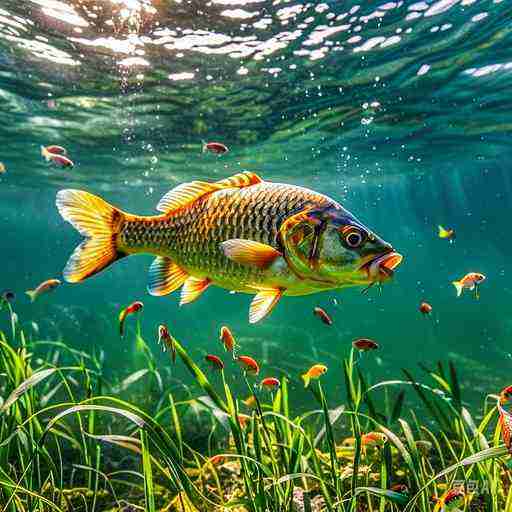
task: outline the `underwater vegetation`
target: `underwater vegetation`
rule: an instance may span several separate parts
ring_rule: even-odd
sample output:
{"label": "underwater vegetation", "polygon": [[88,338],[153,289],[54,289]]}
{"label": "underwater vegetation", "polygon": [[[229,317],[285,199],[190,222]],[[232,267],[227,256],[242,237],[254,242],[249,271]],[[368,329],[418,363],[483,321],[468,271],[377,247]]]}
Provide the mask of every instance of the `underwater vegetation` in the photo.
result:
{"label": "underwater vegetation", "polygon": [[[11,330],[0,334],[0,508],[1,512],[86,511],[288,511],[492,511],[512,510],[511,472],[508,465],[510,440],[509,387],[499,395],[482,396],[482,409],[470,411],[464,400],[455,367],[451,362],[438,363],[435,368],[422,368],[422,379],[403,369],[394,381],[370,382],[364,373],[362,359],[371,356],[352,349],[348,357],[328,369],[343,381],[344,396],[327,396],[322,386],[322,372],[315,373],[308,386],[318,406],[298,415],[292,409],[288,378],[270,374],[249,356],[238,356],[239,346],[230,330],[223,326],[218,344],[206,358],[209,364],[191,359],[185,341],[177,341],[165,327],[144,338],[139,319],[134,335],[145,362],[137,371],[113,383],[105,377],[103,356],[73,349],[61,340],[38,339],[26,334],[9,301],[5,301],[2,313],[10,316]],[[157,348],[157,336],[170,353],[168,366],[159,367],[150,346]],[[190,382],[177,383],[172,377],[172,364],[184,365],[190,372]],[[238,397],[233,391],[235,381],[245,382],[248,392]],[[501,428],[507,447],[501,443]]]}

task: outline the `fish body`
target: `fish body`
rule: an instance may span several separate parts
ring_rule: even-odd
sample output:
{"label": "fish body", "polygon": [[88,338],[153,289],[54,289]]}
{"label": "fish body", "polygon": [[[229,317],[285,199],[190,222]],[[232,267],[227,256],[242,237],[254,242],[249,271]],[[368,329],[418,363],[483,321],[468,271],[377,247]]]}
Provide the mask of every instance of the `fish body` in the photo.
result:
{"label": "fish body", "polygon": [[211,152],[217,154],[224,154],[228,152],[229,150],[227,146],[222,143],[218,142],[203,142],[202,152],[204,153],[207,152]]}
{"label": "fish body", "polygon": [[158,329],[158,344],[162,343],[164,347],[164,352],[166,348],[169,349],[171,353],[171,357],[174,364],[176,361],[176,349],[175,345],[174,340],[170,334],[168,329],[165,324],[161,324]]}
{"label": "fish body", "polygon": [[132,314],[139,312],[143,309],[143,303],[140,301],[135,301],[120,312],[118,320],[119,320],[119,328],[120,336],[123,337],[124,335],[124,325],[127,317]]}
{"label": "fish body", "polygon": [[226,351],[229,352],[233,353],[234,350],[236,346],[236,342],[234,337],[230,329],[226,326],[222,326],[220,331],[220,335],[219,338],[222,342],[224,346]]}
{"label": "fish body", "polygon": [[439,238],[444,239],[448,239],[452,243],[455,238],[455,233],[454,229],[447,229],[440,225],[438,227],[438,234]]}
{"label": "fish body", "polygon": [[57,206],[63,218],[71,223],[87,239],[73,253],[64,271],[65,279],[70,282],[81,281],[97,273],[115,261],[132,254],[149,253],[157,256],[150,269],[148,290],[153,295],[166,295],[182,286],[180,305],[195,301],[211,284],[233,291],[257,295],[250,306],[249,322],[254,323],[266,316],[283,296],[306,295],[326,290],[361,285],[386,279],[403,258],[389,245],[365,227],[340,205],[325,195],[298,186],[267,182],[247,171],[211,184],[197,181],[180,185],[165,195],[157,206],[160,215],[146,217],[125,213],[86,191],[62,190],[57,194]]}
{"label": "fish body", "polygon": [[331,326],[333,323],[332,319],[324,309],[319,307],[315,307],[313,311],[314,315],[315,315],[325,324]]}
{"label": "fish body", "polygon": [[306,389],[309,385],[311,380],[319,378],[326,373],[328,369],[327,366],[320,364],[315,364],[305,373],[301,375],[304,382],[304,386]]}
{"label": "fish body", "polygon": [[352,343],[353,348],[361,352],[365,352],[378,349],[379,347],[378,343],[371,339],[365,338],[359,338],[361,339],[354,340]]}
{"label": "fish body", "polygon": [[0,175],[5,174],[6,174],[7,170],[7,169],[4,163],[0,162]]}
{"label": "fish body", "polygon": [[260,369],[258,364],[252,357],[244,355],[240,355],[236,359],[244,371],[251,375],[255,376],[259,374]]}
{"label": "fish body", "polygon": [[29,297],[32,303],[36,300],[42,295],[54,289],[60,285],[61,281],[57,279],[48,279],[37,286],[34,290],[29,290],[25,292]]}
{"label": "fish body", "polygon": [[215,355],[209,354],[205,356],[205,360],[208,364],[212,370],[219,370],[219,371],[224,369],[224,364],[221,359],[217,356]]}
{"label": "fish body", "polygon": [[453,281],[452,283],[456,289],[458,298],[461,295],[464,289],[467,289],[471,291],[475,291],[476,298],[479,298],[478,291],[478,287],[486,278],[486,276],[480,273],[472,272],[467,274],[461,279],[457,281]]}
{"label": "fish body", "polygon": [[428,303],[424,301],[422,301],[419,306],[419,311],[424,315],[429,315],[432,311],[433,310],[432,306]]}
{"label": "fish body", "polygon": [[501,435],[505,445],[507,448],[510,454],[512,454],[512,415],[510,411],[510,404],[512,397],[512,386],[508,386],[501,391],[497,406],[499,414],[499,421],[501,429]]}
{"label": "fish body", "polygon": [[460,506],[464,504],[465,499],[465,495],[464,491],[460,488],[452,488],[444,493],[438,500],[434,508],[434,512],[447,512],[456,510]]}
{"label": "fish body", "polygon": [[271,391],[279,388],[280,386],[280,380],[274,377],[267,377],[262,380],[260,384],[260,387]]}
{"label": "fish body", "polygon": [[370,432],[361,436],[361,445],[364,447],[378,447],[384,445],[388,438],[384,433],[380,432]]}

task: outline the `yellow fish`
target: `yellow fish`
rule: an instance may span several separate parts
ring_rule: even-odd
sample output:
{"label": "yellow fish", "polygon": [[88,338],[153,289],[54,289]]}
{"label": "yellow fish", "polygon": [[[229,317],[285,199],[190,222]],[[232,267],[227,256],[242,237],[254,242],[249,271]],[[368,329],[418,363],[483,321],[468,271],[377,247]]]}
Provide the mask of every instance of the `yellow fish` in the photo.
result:
{"label": "yellow fish", "polygon": [[455,231],[452,229],[447,229],[440,225],[438,227],[438,234],[439,238],[444,239],[448,239],[451,243],[455,238]]}
{"label": "yellow fish", "polygon": [[325,365],[319,364],[315,364],[305,373],[301,376],[304,382],[304,386],[305,388],[309,386],[311,379],[317,379],[326,373],[328,369]]}
{"label": "yellow fish", "polygon": [[166,194],[157,205],[160,216],[140,216],[126,213],[88,192],[76,190],[60,190],[56,202],[60,214],[84,236],[85,240],[71,256],[64,271],[67,282],[79,282],[99,272],[117,260],[132,254],[149,253],[157,256],[149,270],[149,294],[160,296],[168,294],[181,287],[181,305],[195,301],[211,284],[233,291],[256,294],[250,306],[249,321],[254,323],[267,316],[283,295],[305,295],[327,290],[388,280],[403,258],[391,246],[363,225],[338,203],[326,196],[308,189],[292,185],[266,182],[254,173],[244,172],[214,183],[195,181],[180,185]]}

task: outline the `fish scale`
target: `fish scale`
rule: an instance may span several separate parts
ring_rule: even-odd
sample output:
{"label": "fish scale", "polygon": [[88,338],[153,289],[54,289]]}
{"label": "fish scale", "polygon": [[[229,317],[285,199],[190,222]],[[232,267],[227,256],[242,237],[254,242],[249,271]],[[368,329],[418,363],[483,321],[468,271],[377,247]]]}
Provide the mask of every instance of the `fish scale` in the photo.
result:
{"label": "fish scale", "polygon": [[279,237],[279,229],[284,219],[298,209],[303,208],[312,203],[321,204],[330,201],[324,196],[299,187],[270,183],[263,183],[246,188],[221,190],[208,195],[175,212],[160,217],[151,222],[134,219],[126,222],[121,234],[122,241],[129,251],[150,250],[160,255],[167,256],[186,270],[216,280],[241,280],[243,286],[256,282],[263,277],[264,272],[260,269],[246,266],[227,259],[220,247],[221,242],[232,239],[251,239],[278,249],[282,246]]}

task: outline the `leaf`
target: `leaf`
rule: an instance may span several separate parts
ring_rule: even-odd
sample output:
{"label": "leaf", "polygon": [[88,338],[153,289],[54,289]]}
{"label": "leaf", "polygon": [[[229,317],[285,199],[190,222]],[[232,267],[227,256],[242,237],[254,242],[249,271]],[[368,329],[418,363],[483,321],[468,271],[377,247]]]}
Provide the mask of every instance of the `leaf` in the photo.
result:
{"label": "leaf", "polygon": [[18,386],[8,397],[0,410],[0,412],[4,412],[19,399],[22,395],[42,381],[57,371],[57,368],[51,368],[34,373],[31,377],[27,379]]}
{"label": "leaf", "polygon": [[147,374],[149,370],[148,367],[134,372],[127,377],[117,386],[115,386],[112,390],[115,394],[126,390],[130,386],[135,383]]}
{"label": "leaf", "polygon": [[357,487],[355,490],[356,495],[362,493],[367,492],[376,496],[380,497],[384,497],[396,504],[403,505],[407,503],[409,499],[407,495],[386,489],[377,488],[375,487]]}
{"label": "leaf", "polygon": [[405,391],[401,390],[397,396],[397,397],[394,404],[389,421],[391,423],[395,422],[400,416],[404,401],[405,397]]}

